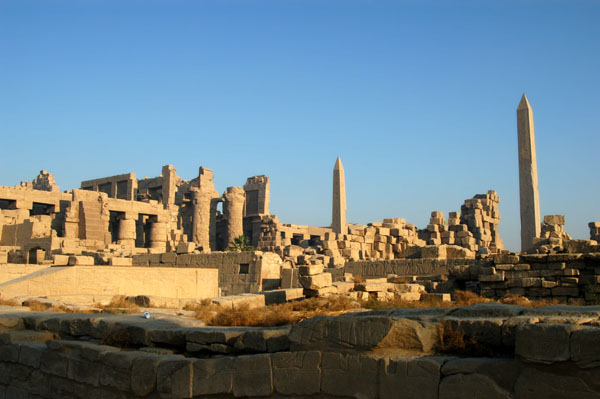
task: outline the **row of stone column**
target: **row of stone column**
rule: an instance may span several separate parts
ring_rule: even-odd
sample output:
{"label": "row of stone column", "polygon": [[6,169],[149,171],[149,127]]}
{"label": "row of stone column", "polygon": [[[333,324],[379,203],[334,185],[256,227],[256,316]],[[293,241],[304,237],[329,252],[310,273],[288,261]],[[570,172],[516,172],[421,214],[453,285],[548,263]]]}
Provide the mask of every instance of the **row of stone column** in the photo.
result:
{"label": "row of stone column", "polygon": [[227,239],[227,244],[231,243],[237,237],[243,235],[243,225],[244,209],[246,197],[244,188],[238,187],[228,187],[225,193],[221,197],[216,191],[212,182],[213,174],[211,170],[201,167],[199,173],[199,178],[198,187],[191,188],[193,209],[192,224],[192,238],[197,247],[200,248],[205,252],[216,249],[216,224],[217,206],[219,202],[223,202],[223,212],[226,222]]}
{"label": "row of stone column", "polygon": [[[119,244],[135,247],[137,235],[137,222],[136,218],[129,218],[126,216],[119,220],[118,240]],[[149,239],[150,248],[161,249],[159,250],[166,251],[166,246],[168,231],[168,227],[166,222],[155,221],[150,222]]]}

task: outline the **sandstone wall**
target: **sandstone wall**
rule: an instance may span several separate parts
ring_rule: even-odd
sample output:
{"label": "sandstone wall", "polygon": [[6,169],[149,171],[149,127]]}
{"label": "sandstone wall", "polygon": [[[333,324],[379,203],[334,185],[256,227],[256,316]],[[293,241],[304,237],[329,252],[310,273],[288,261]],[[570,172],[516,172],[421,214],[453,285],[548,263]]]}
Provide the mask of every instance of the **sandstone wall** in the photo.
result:
{"label": "sandstone wall", "polygon": [[450,277],[466,280],[475,280],[479,282],[482,295],[490,297],[502,297],[508,294],[518,295],[533,298],[557,298],[565,302],[570,298],[584,298],[589,301],[598,301],[600,297],[600,253],[566,253],[564,254],[506,255],[496,255],[492,257],[490,265],[474,265],[467,267],[459,267],[451,270]]}
{"label": "sandstone wall", "polygon": [[[272,397],[437,398],[481,397],[500,398],[558,397],[563,398],[595,398],[600,396],[599,308],[555,307],[528,309],[515,306],[482,304],[464,308],[438,309],[396,309],[305,320],[296,326],[276,328],[225,328],[182,325],[173,319],[147,320],[139,317],[102,315],[95,316],[0,312],[0,397],[75,398],[116,397],[178,398],[205,397]],[[450,326],[465,337],[466,346],[461,353],[439,353],[436,344]]]}
{"label": "sandstone wall", "polygon": [[10,298],[20,296],[57,296],[80,295],[126,295],[130,296],[143,295],[174,298],[210,298],[218,296],[218,270],[211,268],[198,269],[163,267],[151,268],[147,267],[117,266],[74,266],[70,267],[48,267],[0,284],[0,293],[3,298]]}
{"label": "sandstone wall", "polygon": [[393,274],[400,276],[418,276],[447,275],[456,266],[460,266],[484,263],[473,259],[401,259],[397,260],[350,261],[346,263],[344,271],[353,275],[369,278],[387,277],[388,275]]}
{"label": "sandstone wall", "polygon": [[279,287],[281,283],[281,258],[276,254],[255,251],[251,252],[216,252],[205,254],[180,254],[170,253],[133,255],[133,265],[187,268],[217,268],[219,272],[219,287],[224,295],[232,295],[244,293],[255,293],[265,290]]}

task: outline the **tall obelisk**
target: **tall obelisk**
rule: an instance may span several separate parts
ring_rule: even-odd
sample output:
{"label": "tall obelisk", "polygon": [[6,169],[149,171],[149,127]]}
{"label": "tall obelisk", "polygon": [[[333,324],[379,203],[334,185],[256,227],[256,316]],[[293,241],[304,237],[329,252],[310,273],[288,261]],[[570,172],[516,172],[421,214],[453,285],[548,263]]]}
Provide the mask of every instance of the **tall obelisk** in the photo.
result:
{"label": "tall obelisk", "polygon": [[341,234],[347,234],[346,215],[346,203],[345,180],[343,165],[339,157],[338,157],[335,164],[333,174],[333,196],[332,219],[332,229],[334,233]]}
{"label": "tall obelisk", "polygon": [[536,155],[533,116],[532,109],[524,93],[517,110],[519,168],[520,204],[521,230],[521,251],[525,251],[529,249],[533,246],[533,239],[540,236],[540,232],[541,228]]}

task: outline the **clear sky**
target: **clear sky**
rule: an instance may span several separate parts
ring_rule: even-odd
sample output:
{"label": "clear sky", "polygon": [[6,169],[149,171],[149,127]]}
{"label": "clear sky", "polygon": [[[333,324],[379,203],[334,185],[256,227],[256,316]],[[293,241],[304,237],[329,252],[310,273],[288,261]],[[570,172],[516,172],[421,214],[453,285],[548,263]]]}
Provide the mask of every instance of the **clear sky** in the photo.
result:
{"label": "clear sky", "polygon": [[78,188],[80,181],[134,171],[140,178],[157,176],[164,164],[172,164],[183,179],[193,179],[201,165],[214,169],[217,190],[243,185],[247,177],[263,173],[271,177],[271,210],[282,222],[325,226],[331,223],[332,172],[336,157],[341,156],[345,169],[349,222],[362,223],[400,216],[424,229],[433,210],[457,211],[465,199],[494,188],[500,195],[501,235],[508,249],[519,250],[519,217],[516,108],[525,91],[534,111],[542,214],[566,214],[568,233],[577,238],[589,238],[588,222],[600,220],[600,151],[600,1],[505,0],[439,1],[271,0],[160,1],[150,0],[0,0],[0,185],[13,185],[33,179],[42,168],[53,173],[62,190]]}

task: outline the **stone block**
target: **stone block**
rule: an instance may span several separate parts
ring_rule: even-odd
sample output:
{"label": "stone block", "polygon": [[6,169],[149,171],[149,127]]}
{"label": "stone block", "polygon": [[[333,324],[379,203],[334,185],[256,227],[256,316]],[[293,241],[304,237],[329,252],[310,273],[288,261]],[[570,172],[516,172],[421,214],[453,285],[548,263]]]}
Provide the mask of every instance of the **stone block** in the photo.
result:
{"label": "stone block", "polygon": [[267,396],[273,394],[273,385],[271,363],[270,355],[266,354],[256,354],[258,355],[240,356],[235,359],[233,370],[233,378],[232,389],[234,396],[238,397],[243,396],[251,397],[256,396]]}
{"label": "stone block", "polygon": [[300,277],[301,276],[310,276],[322,274],[324,270],[324,265],[322,264],[318,264],[314,265],[302,265],[298,267]]}
{"label": "stone block", "polygon": [[184,242],[182,241],[178,243],[176,251],[177,254],[186,254],[193,253],[196,248],[196,247],[195,243],[191,242]]}
{"label": "stone block", "polygon": [[569,346],[571,333],[581,327],[568,324],[553,324],[539,323],[537,324],[524,324],[517,327],[515,333],[515,355],[516,355],[528,361],[543,363],[557,362],[569,360],[570,356]]}
{"label": "stone block", "polygon": [[172,265],[176,265],[177,263],[177,254],[174,252],[168,252],[160,255],[160,263],[163,264]]}
{"label": "stone block", "polygon": [[[422,294],[417,292],[405,292],[401,293],[397,293],[395,296],[401,300],[408,301],[417,301],[421,300],[421,298]],[[385,297],[386,301],[389,298]]]}
{"label": "stone block", "polygon": [[40,367],[41,356],[47,349],[46,345],[42,343],[24,343],[20,344],[19,357],[18,362],[23,365],[34,368],[36,369]]}
{"label": "stone block", "polygon": [[133,262],[132,264],[133,259],[131,258],[117,257],[111,257],[113,258],[109,258],[109,265],[116,266],[132,266]]}
{"label": "stone block", "polygon": [[133,360],[131,372],[131,390],[135,396],[145,396],[156,390],[156,383],[158,367],[161,360],[161,356],[153,355],[150,354],[145,356],[136,358]]}
{"label": "stone block", "polygon": [[69,263],[69,255],[64,255],[56,254],[52,256],[53,258],[53,265],[56,266],[67,266]]}
{"label": "stone block", "polygon": [[332,285],[332,277],[331,273],[324,273],[310,276],[299,276],[299,282],[304,288],[314,290],[330,286]]}
{"label": "stone block", "polygon": [[337,294],[337,287],[333,286],[327,286],[329,287],[325,287],[317,289],[308,289],[306,287],[303,291],[304,296],[309,297],[323,297],[328,296],[332,294]]}
{"label": "stone block", "polygon": [[191,398],[193,394],[192,388],[193,376],[193,367],[194,361],[190,359],[186,359],[179,357],[173,356],[168,359],[164,359],[158,366],[157,373],[157,389],[161,394],[170,398]]}
{"label": "stone block", "polygon": [[100,377],[100,373],[102,369],[102,364],[99,362],[94,362],[82,359],[78,357],[69,358],[68,375],[68,379],[94,386],[99,386]]}
{"label": "stone block", "polygon": [[354,355],[329,352],[324,352],[321,364],[321,392],[330,395],[369,399],[377,397],[377,380],[380,367],[379,363],[384,361],[383,360],[363,355]]}
{"label": "stone block", "polygon": [[272,354],[273,380],[275,392],[285,395],[317,395],[320,391],[320,384],[321,374],[320,370],[321,356],[321,352],[315,351],[308,351],[304,352],[283,352]]}
{"label": "stone block", "polygon": [[131,370],[133,361],[139,354],[132,352],[108,352],[99,359],[102,365],[100,372],[99,383],[104,386],[110,387],[122,391],[129,391],[131,387]]}
{"label": "stone block", "polygon": [[200,359],[193,362],[193,397],[199,396],[231,393],[233,388],[233,368],[236,358],[225,357],[221,358]]}
{"label": "stone block", "polygon": [[521,263],[519,264],[515,264],[514,266],[514,270],[517,271],[528,271],[532,268],[531,267],[529,264]]}
{"label": "stone block", "polygon": [[532,368],[528,367],[523,370],[516,381],[514,388],[515,398],[570,398],[574,399],[591,398],[597,398],[599,395],[597,391],[592,390],[587,380],[571,373],[567,374],[557,371],[552,370],[552,368],[544,369]]}
{"label": "stone block", "polygon": [[51,351],[47,351],[42,354],[40,360],[40,370],[45,373],[65,378],[67,377],[68,365],[68,358],[62,354]]}
{"label": "stone block", "polygon": [[87,265],[87,266],[94,265],[94,257],[90,256],[86,256],[78,255],[79,256],[71,255],[73,256],[69,256],[68,266],[72,266]]}
{"label": "stone block", "polygon": [[438,399],[438,386],[440,378],[440,369],[443,359],[439,358],[424,358],[412,358],[405,359],[397,358],[384,359],[380,362],[378,392],[378,397],[383,399],[407,398]]}
{"label": "stone block", "polygon": [[347,293],[354,290],[354,283],[352,282],[345,282],[339,281],[341,282],[333,282],[333,284],[332,284],[336,289],[338,294],[342,294]]}
{"label": "stone block", "polygon": [[479,374],[455,374],[442,379],[439,386],[439,399],[455,399],[467,397],[480,398],[509,399],[513,398],[511,393],[499,387],[490,377]]}
{"label": "stone block", "polygon": [[570,339],[571,360],[585,366],[590,365],[597,366],[600,361],[600,328],[584,328],[572,332]]}
{"label": "stone block", "polygon": [[579,295],[579,288],[577,287],[554,287],[556,288],[552,288],[552,295],[555,296],[559,296],[578,297]]}
{"label": "stone block", "polygon": [[422,301],[427,301],[425,300],[434,301],[447,302],[451,302],[451,294],[447,293],[422,293],[420,299]]}
{"label": "stone block", "polygon": [[479,275],[477,279],[481,282],[500,282],[504,281],[505,277],[505,272],[503,271],[499,271],[495,274]]}
{"label": "stone block", "polygon": [[565,223],[565,216],[563,215],[545,215],[543,220],[544,224],[549,226],[552,225],[564,225]]}

